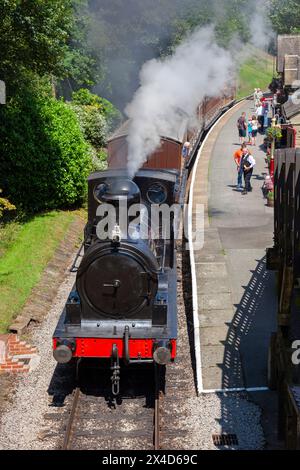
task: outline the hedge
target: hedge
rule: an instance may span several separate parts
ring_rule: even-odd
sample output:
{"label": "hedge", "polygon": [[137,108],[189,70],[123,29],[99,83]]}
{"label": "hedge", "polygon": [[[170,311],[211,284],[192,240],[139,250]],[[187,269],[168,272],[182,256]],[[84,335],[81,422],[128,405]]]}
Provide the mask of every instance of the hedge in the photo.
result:
{"label": "hedge", "polygon": [[82,202],[86,193],[86,178],[91,168],[91,150],[83,136],[75,113],[68,105],[51,97],[44,93],[38,93],[28,90],[23,90],[19,97],[14,97],[7,105],[0,108],[0,187],[4,190],[3,194],[19,209],[32,212],[76,205]]}

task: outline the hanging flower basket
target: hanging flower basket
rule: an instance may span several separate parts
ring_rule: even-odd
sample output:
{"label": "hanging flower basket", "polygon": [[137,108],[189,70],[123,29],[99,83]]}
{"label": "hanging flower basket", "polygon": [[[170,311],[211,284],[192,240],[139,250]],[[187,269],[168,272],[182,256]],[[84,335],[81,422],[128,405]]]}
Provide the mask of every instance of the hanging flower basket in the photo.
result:
{"label": "hanging flower basket", "polygon": [[277,126],[273,127],[269,127],[266,131],[266,134],[269,140],[273,140],[278,141],[282,138],[282,132],[281,127]]}

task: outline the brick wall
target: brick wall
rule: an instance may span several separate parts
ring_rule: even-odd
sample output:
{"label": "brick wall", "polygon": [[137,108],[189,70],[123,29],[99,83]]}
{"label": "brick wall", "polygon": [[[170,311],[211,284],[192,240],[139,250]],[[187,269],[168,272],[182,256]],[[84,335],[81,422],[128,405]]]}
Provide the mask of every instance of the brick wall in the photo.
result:
{"label": "brick wall", "polygon": [[22,373],[30,371],[30,362],[33,357],[37,356],[37,349],[31,346],[24,341],[20,340],[18,336],[14,334],[9,334],[5,335],[0,335],[0,374],[5,372],[16,373]]}

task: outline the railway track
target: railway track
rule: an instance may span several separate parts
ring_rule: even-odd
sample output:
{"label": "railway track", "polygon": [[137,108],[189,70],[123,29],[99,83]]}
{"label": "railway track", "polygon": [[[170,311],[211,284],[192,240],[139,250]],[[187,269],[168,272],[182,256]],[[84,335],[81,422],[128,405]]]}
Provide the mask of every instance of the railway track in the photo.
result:
{"label": "railway track", "polygon": [[102,398],[89,395],[81,391],[77,386],[73,393],[66,422],[64,435],[61,450],[69,450],[99,448],[100,437],[101,439],[101,449],[147,449],[160,450],[161,422],[160,418],[162,395],[162,391],[155,387],[152,404],[151,397],[149,394],[150,402],[143,404],[143,398],[130,399],[125,400],[121,403],[108,403]]}

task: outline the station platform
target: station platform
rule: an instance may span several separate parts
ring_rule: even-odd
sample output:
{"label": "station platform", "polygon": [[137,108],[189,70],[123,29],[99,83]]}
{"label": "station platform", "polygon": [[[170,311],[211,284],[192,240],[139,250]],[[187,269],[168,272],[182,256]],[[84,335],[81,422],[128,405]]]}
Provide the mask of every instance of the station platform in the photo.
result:
{"label": "station platform", "polygon": [[237,172],[233,157],[234,152],[240,147],[236,123],[238,118],[244,110],[247,114],[247,118],[254,113],[253,101],[248,100],[240,103],[226,113],[211,130],[200,150],[194,170],[190,196],[192,206],[193,230],[196,230],[196,219],[201,211],[201,205],[204,205],[204,245],[202,249],[192,249],[192,258],[194,265],[193,294],[194,315],[197,315],[195,338],[198,389],[200,393],[245,391],[260,392],[267,390],[267,360],[269,343],[271,332],[276,330],[276,299],[274,274],[265,270],[266,248],[273,246],[273,209],[268,207],[262,193],[262,187],[267,170],[265,160],[265,152],[262,145],[264,136],[258,134],[257,145],[248,147],[257,161],[251,182],[254,191],[243,196],[236,188]]}

